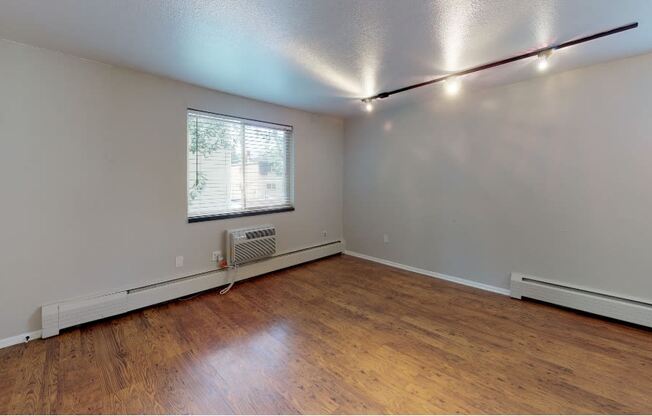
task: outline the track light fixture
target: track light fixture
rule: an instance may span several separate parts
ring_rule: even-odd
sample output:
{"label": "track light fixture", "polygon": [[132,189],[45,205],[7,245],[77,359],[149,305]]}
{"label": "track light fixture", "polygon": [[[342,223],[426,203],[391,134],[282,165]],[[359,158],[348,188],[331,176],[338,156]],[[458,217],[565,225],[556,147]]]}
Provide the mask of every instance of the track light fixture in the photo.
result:
{"label": "track light fixture", "polygon": [[370,97],[365,98],[361,100],[364,104],[364,109],[368,112],[373,111],[372,101],[386,98],[392,95],[440,82],[445,82],[445,90],[449,95],[453,95],[460,91],[461,86],[459,78],[465,75],[485,70],[517,61],[533,57],[538,57],[537,66],[538,70],[543,71],[549,67],[549,57],[554,51],[615,34],[637,28],[639,22],[635,22],[629,24],[584,37],[539,49],[530,52],[460,71],[458,72],[427,81],[380,93]]}
{"label": "track light fixture", "polygon": [[552,53],[552,49],[548,49],[548,50],[541,52],[537,55],[538,59],[537,65],[537,69],[542,72],[549,68],[549,58]]}

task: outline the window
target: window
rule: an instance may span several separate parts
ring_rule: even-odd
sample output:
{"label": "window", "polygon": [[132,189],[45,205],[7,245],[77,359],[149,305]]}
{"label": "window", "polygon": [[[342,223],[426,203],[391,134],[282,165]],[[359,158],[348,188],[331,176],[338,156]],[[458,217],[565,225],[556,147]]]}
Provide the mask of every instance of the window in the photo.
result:
{"label": "window", "polygon": [[192,222],[293,210],[293,160],[292,127],[288,126],[189,110],[187,116],[187,128],[188,220]]}

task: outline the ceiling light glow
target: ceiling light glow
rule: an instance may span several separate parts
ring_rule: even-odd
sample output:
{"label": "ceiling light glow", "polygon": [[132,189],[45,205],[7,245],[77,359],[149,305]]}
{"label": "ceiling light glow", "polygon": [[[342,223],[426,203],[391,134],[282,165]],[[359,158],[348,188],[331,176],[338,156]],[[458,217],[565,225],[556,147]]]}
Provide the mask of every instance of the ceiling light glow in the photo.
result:
{"label": "ceiling light glow", "polygon": [[542,72],[549,68],[549,58],[552,53],[552,50],[548,50],[538,54],[538,56],[537,69]]}
{"label": "ceiling light glow", "polygon": [[459,78],[460,77],[453,76],[445,79],[444,86],[445,90],[448,95],[453,96],[458,94],[461,88],[461,82]]}
{"label": "ceiling light glow", "polygon": [[365,101],[364,107],[365,111],[370,113],[371,112],[373,111],[373,103],[372,105],[371,101],[367,101],[366,103]]}

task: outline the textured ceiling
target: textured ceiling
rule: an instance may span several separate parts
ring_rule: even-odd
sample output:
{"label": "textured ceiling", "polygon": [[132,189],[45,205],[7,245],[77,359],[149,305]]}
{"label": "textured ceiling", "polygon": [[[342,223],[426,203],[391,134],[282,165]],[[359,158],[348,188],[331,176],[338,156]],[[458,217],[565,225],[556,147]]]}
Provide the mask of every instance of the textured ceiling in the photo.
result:
{"label": "textured ceiling", "polygon": [[[238,0],[0,0],[0,37],[117,65],[122,65],[230,93],[307,110],[346,116],[360,113],[358,98],[523,52],[636,21],[641,24],[638,29],[560,51],[553,56],[551,72],[559,71],[652,51],[652,0],[454,0],[432,1],[410,0]],[[539,76],[531,62],[520,62],[469,76],[463,88],[479,88]],[[441,92],[439,86],[431,86],[416,92],[386,99],[380,106],[392,106]]]}

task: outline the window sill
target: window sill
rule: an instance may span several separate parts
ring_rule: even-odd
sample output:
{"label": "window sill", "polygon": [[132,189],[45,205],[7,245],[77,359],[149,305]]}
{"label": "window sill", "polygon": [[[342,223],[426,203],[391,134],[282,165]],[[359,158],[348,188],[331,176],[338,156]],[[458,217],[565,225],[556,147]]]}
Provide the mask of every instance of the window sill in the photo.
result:
{"label": "window sill", "polygon": [[275,208],[256,211],[248,211],[216,215],[212,215],[192,217],[188,218],[188,223],[194,223],[199,222],[219,220],[242,217],[251,216],[271,214],[277,213],[294,211],[296,209],[293,207],[282,207],[280,208]]}

